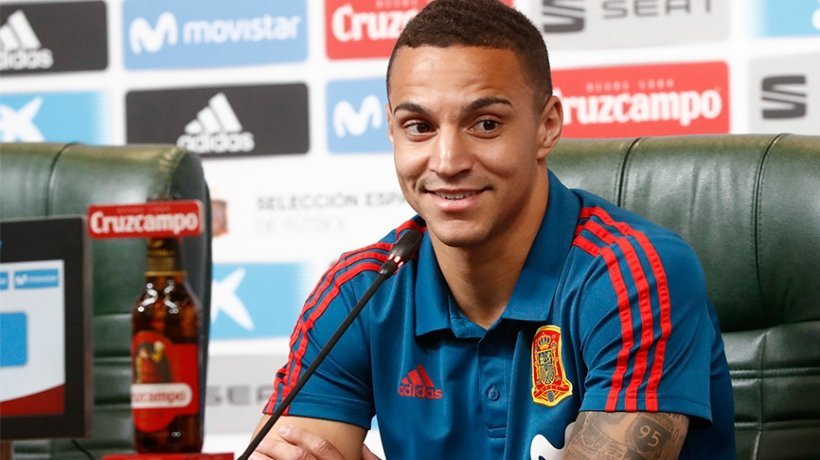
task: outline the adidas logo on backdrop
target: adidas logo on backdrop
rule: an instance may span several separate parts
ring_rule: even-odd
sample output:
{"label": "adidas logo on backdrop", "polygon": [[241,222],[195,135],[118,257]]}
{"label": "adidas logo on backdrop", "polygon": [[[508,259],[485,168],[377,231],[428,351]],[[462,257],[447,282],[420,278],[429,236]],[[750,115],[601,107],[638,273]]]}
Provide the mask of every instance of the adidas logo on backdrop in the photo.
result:
{"label": "adidas logo on backdrop", "polygon": [[209,100],[208,106],[199,111],[196,118],[185,126],[185,133],[178,138],[177,145],[193,152],[200,153],[212,152],[219,153],[249,152],[254,149],[255,143],[253,133],[245,132],[233,109],[224,93],[220,92]]}
{"label": "adidas logo on backdrop", "polygon": [[423,366],[419,364],[416,369],[411,370],[401,381],[398,388],[398,393],[400,396],[432,400],[437,400],[442,399],[443,393],[441,389],[436,388]]}
{"label": "adidas logo on backdrop", "polygon": [[17,10],[8,17],[6,23],[0,27],[0,70],[22,70],[49,69],[55,64],[51,49],[43,48],[40,41],[22,10]]}

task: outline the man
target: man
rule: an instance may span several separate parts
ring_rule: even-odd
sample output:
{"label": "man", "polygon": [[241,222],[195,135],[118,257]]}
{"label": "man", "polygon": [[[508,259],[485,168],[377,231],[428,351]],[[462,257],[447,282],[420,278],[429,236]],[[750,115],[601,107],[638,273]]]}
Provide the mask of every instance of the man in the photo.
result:
{"label": "man", "polygon": [[734,458],[732,391],[715,314],[706,297],[703,275],[693,252],[679,237],[586,192],[568,190],[547,169],[547,157],[562,133],[562,108],[551,87],[547,53],[538,30],[521,14],[493,0],[436,0],[412,19],[398,40],[388,66],[388,120],[397,173],[404,196],[419,215],[372,246],[343,255],[309,297],[292,336],[290,359],[277,375],[267,414],[289,394],[295,382],[374,278],[389,249],[402,230],[412,227],[425,232],[418,254],[384,284],[254,454],[254,458],[360,458],[363,438],[376,413],[387,458],[476,458],[501,459],[608,458]]}

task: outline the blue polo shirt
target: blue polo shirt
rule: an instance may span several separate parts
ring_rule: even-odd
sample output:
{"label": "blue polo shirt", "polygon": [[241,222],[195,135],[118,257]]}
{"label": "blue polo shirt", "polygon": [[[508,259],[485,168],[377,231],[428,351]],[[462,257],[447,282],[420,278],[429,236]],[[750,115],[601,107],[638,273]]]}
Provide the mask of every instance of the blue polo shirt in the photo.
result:
{"label": "blue polo shirt", "polygon": [[[446,458],[549,459],[560,456],[580,411],[636,412],[669,412],[690,415],[690,427],[680,458],[734,459],[733,404],[730,380],[715,311],[707,299],[703,273],[694,253],[680,237],[585,191],[569,190],[550,172],[548,209],[507,306],[499,320],[486,330],[470,321],[458,308],[439,269],[429,235],[424,236],[417,258],[408,262],[382,286],[291,405],[286,414],[334,420],[369,428],[375,414],[388,459]],[[325,274],[307,300],[291,338],[290,359],[275,376],[274,391],[264,411],[271,413],[374,279],[397,235],[409,226],[424,230],[424,221],[415,217],[373,245],[343,255]],[[664,439],[668,434],[659,425],[643,439]]]}

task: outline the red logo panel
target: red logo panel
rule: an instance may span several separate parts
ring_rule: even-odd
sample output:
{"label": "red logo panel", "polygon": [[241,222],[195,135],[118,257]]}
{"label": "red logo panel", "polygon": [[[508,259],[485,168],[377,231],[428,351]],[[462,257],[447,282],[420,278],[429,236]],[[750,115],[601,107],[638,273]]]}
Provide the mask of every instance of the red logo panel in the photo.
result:
{"label": "red logo panel", "polygon": [[562,99],[564,110],[564,123],[563,136],[570,138],[590,138],[729,133],[729,91],[728,68],[725,62],[707,62],[655,65],[558,70],[553,72],[555,94]]}
{"label": "red logo panel", "polygon": [[[389,57],[396,40],[408,21],[432,0],[325,0],[325,19],[327,56],[331,59],[380,58]],[[512,6],[513,0],[503,0],[506,4]]]}
{"label": "red logo panel", "polygon": [[90,205],[88,211],[88,227],[89,235],[93,238],[166,237],[173,237],[196,236],[202,234],[202,204],[197,200],[161,201],[139,204],[107,205]]}

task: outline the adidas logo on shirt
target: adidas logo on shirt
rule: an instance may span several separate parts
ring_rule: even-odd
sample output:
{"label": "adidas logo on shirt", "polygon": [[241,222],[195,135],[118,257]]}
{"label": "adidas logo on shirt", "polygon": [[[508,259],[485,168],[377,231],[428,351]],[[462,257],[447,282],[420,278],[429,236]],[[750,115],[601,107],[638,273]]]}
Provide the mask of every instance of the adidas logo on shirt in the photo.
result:
{"label": "adidas logo on shirt", "polygon": [[412,370],[402,379],[398,388],[398,392],[399,396],[433,400],[437,400],[443,397],[442,390],[436,388],[423,366],[419,364],[416,369]]}
{"label": "adidas logo on shirt", "polygon": [[22,10],[18,10],[11,14],[4,25],[0,26],[0,70],[22,70],[45,69],[51,68],[54,63],[52,51],[43,47]]}
{"label": "adidas logo on shirt", "polygon": [[190,151],[200,153],[248,152],[254,149],[255,143],[253,133],[245,132],[227,98],[221,91],[209,100],[208,106],[199,111],[196,118],[185,126],[185,133],[178,138],[177,145]]}

